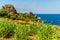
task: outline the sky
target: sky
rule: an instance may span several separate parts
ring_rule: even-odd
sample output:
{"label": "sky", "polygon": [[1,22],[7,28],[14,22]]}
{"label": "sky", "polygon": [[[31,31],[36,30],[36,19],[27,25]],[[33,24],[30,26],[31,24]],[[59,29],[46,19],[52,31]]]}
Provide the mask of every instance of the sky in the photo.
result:
{"label": "sky", "polygon": [[40,14],[43,13],[51,13],[49,14],[54,13],[55,14],[56,13],[60,13],[60,0],[0,0],[0,9],[3,5],[7,4],[11,4],[14,5],[15,9],[16,7],[17,12],[27,12],[40,13]]}

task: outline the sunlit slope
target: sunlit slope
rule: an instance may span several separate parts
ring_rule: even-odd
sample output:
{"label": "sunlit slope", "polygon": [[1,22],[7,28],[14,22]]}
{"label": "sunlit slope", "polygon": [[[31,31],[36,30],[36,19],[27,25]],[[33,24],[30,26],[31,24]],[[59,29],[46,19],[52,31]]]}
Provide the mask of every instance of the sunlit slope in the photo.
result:
{"label": "sunlit slope", "polygon": [[[7,18],[0,18],[0,36],[4,38],[5,37],[9,34],[9,35],[15,35],[13,36],[14,40],[23,40],[24,37],[25,40],[29,39],[40,40],[60,40],[60,27],[56,25],[47,24],[43,23],[39,24],[40,23],[36,24],[30,24],[27,26],[24,24],[25,25],[21,24],[17,24],[19,23],[15,24],[15,21],[12,20]],[[12,34],[10,34],[10,33],[11,33]]]}

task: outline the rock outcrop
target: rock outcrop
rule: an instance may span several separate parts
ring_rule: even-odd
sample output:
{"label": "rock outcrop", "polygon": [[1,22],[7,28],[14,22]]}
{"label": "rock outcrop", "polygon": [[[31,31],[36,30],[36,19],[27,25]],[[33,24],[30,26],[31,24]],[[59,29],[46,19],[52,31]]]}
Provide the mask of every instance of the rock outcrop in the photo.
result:
{"label": "rock outcrop", "polygon": [[30,17],[31,16],[36,16],[32,13],[34,12],[29,12]]}
{"label": "rock outcrop", "polygon": [[33,15],[33,12],[25,13],[17,13],[17,12],[13,5],[9,4],[4,5],[6,6],[2,6],[2,8],[0,10],[0,15],[1,17],[5,17],[13,20],[21,20],[26,22],[24,23],[30,23],[28,22],[32,23],[41,22],[41,20],[36,17],[34,13]]}
{"label": "rock outcrop", "polygon": [[2,9],[6,10],[8,14],[16,14],[17,13],[16,10],[13,5],[9,4],[4,5],[6,6],[2,6]]}

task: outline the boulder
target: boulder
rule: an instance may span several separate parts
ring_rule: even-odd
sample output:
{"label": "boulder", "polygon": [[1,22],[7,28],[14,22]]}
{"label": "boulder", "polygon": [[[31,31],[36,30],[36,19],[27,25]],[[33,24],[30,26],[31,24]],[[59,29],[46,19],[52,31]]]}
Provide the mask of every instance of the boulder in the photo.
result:
{"label": "boulder", "polygon": [[2,6],[2,9],[6,10],[8,14],[16,14],[17,13],[16,10],[13,5],[9,4],[4,5],[6,6]]}
{"label": "boulder", "polygon": [[32,13],[34,12],[29,12],[30,17],[31,16],[36,16]]}

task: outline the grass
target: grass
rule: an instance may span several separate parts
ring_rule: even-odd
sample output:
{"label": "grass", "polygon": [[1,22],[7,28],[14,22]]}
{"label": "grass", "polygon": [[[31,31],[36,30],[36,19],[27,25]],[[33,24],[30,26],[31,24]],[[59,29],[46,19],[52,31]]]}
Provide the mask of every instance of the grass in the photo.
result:
{"label": "grass", "polygon": [[37,34],[39,38],[38,40],[52,40],[53,38],[54,29],[53,26],[48,24],[49,25],[45,24],[41,24],[43,25],[39,25],[38,31],[39,30]]}
{"label": "grass", "polygon": [[35,39],[33,40],[60,40],[59,38],[60,34],[59,36],[60,28],[59,30],[54,27],[52,26],[54,25],[42,23],[40,24],[31,24],[27,26],[27,25],[20,24],[16,24],[11,20],[4,20],[4,22],[1,18],[0,21],[0,37],[5,37],[9,35],[12,35],[14,39],[15,40],[29,40],[34,38],[28,38],[31,37],[35,36]]}
{"label": "grass", "polygon": [[12,30],[14,29],[14,25],[12,21],[6,21],[0,20],[0,36],[4,37],[11,33],[12,32],[14,32]]}

